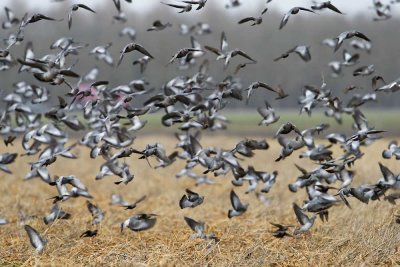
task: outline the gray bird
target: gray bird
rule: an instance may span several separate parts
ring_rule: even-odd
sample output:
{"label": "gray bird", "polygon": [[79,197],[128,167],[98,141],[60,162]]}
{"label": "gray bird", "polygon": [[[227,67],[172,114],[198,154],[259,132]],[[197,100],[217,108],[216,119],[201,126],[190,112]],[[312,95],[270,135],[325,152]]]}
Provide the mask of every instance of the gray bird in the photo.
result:
{"label": "gray bird", "polygon": [[306,62],[307,62],[311,60],[310,47],[311,46],[306,46],[302,45],[300,46],[298,45],[291,49],[286,52],[280,56],[274,59],[274,61],[278,61],[281,59],[286,58],[288,57],[290,53],[295,53],[300,56],[303,61]]}
{"label": "gray bird", "polygon": [[71,216],[72,215],[68,213],[59,208],[57,204],[54,204],[51,209],[51,210],[50,214],[43,218],[44,222],[46,225],[51,223],[55,221],[57,219],[69,219]]}
{"label": "gray bird", "polygon": [[258,25],[262,23],[262,15],[266,13],[268,9],[269,8],[264,8],[266,9],[263,9],[260,16],[258,17],[247,17],[243,19],[241,19],[238,23],[238,24],[242,24],[248,22],[252,22],[251,26],[253,26]]}
{"label": "gray bird", "polygon": [[136,50],[145,55],[151,58],[151,59],[155,59],[154,58],[144,47],[139,44],[135,43],[129,43],[124,47],[120,53],[121,53],[119,60],[117,64],[118,67],[120,65],[125,54]]}
{"label": "gray bird", "polygon": [[286,25],[288,21],[290,16],[292,15],[296,15],[297,14],[301,11],[305,11],[313,13],[316,13],[312,10],[307,8],[299,7],[293,7],[286,13],[282,19],[280,24],[279,29],[281,29]]}
{"label": "gray bird", "polygon": [[311,9],[316,10],[330,9],[331,10],[337,13],[342,14],[343,14],[340,10],[331,3],[331,1],[326,1],[318,3],[319,2],[313,1],[313,6],[312,4]]}
{"label": "gray bird", "polygon": [[105,216],[105,214],[100,208],[93,204],[89,201],[87,201],[87,207],[92,216],[92,224],[95,225],[99,224],[104,220]]}
{"label": "gray bird", "polygon": [[122,232],[124,228],[128,228],[131,230],[136,232],[141,231],[147,230],[153,227],[154,227],[155,224],[157,220],[155,216],[158,216],[154,214],[145,214],[141,213],[133,216],[129,218],[122,223],[121,224],[121,232]]}
{"label": "gray bird", "polygon": [[172,26],[172,24],[168,22],[164,24],[159,20],[157,20],[153,22],[152,27],[150,27],[150,28],[146,30],[149,31],[160,31]]}
{"label": "gray bird", "polygon": [[188,226],[196,233],[190,236],[191,239],[195,238],[199,238],[208,240],[210,239],[215,241],[218,242],[218,238],[213,233],[211,234],[206,234],[205,231],[205,226],[204,222],[197,221],[191,218],[185,216],[184,219]]}
{"label": "gray bird", "polygon": [[229,219],[235,216],[239,216],[243,214],[247,209],[249,205],[250,204],[243,204],[240,200],[236,193],[232,190],[230,193],[230,199],[233,209],[229,209],[228,213],[228,217]]}
{"label": "gray bird", "polygon": [[334,47],[334,52],[335,52],[340,48],[344,41],[344,40],[349,39],[356,37],[357,37],[366,41],[370,42],[370,39],[364,34],[360,32],[355,30],[350,30],[352,31],[346,31],[339,34],[338,37],[335,38],[336,42],[335,49]]}
{"label": "gray bird", "polygon": [[259,122],[259,126],[263,125],[267,126],[276,122],[280,119],[280,115],[276,115],[275,111],[269,104],[265,99],[265,107],[261,108],[262,107],[257,108],[258,113],[261,115],[263,119]]}
{"label": "gray bird", "polygon": [[43,251],[47,243],[47,240],[43,239],[37,231],[29,225],[25,225],[24,228],[27,233],[30,240],[31,245],[33,246],[38,254],[41,254]]}
{"label": "gray bird", "polygon": [[204,196],[200,196],[199,194],[188,189],[186,189],[186,195],[183,195],[179,202],[179,205],[181,209],[188,208],[193,208],[203,203],[204,199]]}
{"label": "gray bird", "polygon": [[136,207],[138,204],[146,199],[146,195],[144,195],[133,203],[121,203],[121,206],[125,208],[126,209],[132,209],[136,208]]}
{"label": "gray bird", "polygon": [[75,4],[71,6],[71,9],[68,15],[68,27],[70,30],[72,23],[72,13],[76,11],[81,8],[82,9],[88,10],[89,11],[93,13],[97,13],[95,11],[86,5],[82,4]]}
{"label": "gray bird", "polygon": [[313,225],[316,218],[316,215],[311,216],[313,217],[308,217],[296,203],[293,203],[293,208],[297,219],[302,226],[299,228],[295,229],[294,233],[295,235],[303,233],[308,231]]}

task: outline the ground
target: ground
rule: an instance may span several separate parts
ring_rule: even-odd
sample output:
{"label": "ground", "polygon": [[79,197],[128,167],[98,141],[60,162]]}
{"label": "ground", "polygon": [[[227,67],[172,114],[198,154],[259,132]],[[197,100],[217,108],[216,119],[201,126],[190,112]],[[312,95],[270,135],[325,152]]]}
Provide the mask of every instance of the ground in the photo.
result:
{"label": "ground", "polygon": [[[298,225],[292,209],[292,202],[300,204],[305,198],[305,192],[291,193],[287,188],[287,184],[295,180],[299,173],[294,166],[295,162],[310,170],[316,165],[305,159],[299,159],[297,153],[277,164],[274,160],[279,153],[279,147],[272,138],[266,138],[272,147],[266,151],[258,151],[255,157],[242,163],[254,165],[257,170],[272,171],[276,169],[279,173],[276,184],[267,196],[271,199],[270,205],[265,206],[252,194],[244,195],[245,187],[235,189],[242,201],[251,205],[243,216],[227,219],[227,212],[230,207],[229,193],[232,188],[231,176],[214,178],[217,184],[212,186],[204,185],[195,187],[192,178],[174,178],[184,163],[180,162],[164,169],[151,169],[145,161],[133,156],[127,160],[131,165],[136,178],[128,185],[115,185],[116,178],[110,177],[100,181],[94,179],[102,160],[90,160],[88,149],[80,147],[75,150],[80,160],[59,159],[49,168],[51,175],[65,175],[74,174],[83,180],[94,197],[92,201],[106,212],[106,217],[100,226],[98,236],[93,238],[79,238],[83,231],[96,228],[90,225],[91,216],[86,207],[86,199],[73,199],[61,204],[62,208],[73,215],[70,220],[59,220],[46,227],[41,218],[50,211],[51,203],[48,199],[56,194],[56,190],[37,179],[24,182],[23,178],[29,170],[28,162],[33,159],[21,157],[11,167],[13,175],[0,174],[0,216],[9,219],[12,223],[0,227],[0,266],[50,265],[65,266],[109,265],[122,266],[203,266],[207,265],[222,266],[323,266],[400,265],[400,224],[395,224],[394,215],[399,213],[398,208],[385,201],[376,201],[366,205],[351,198],[352,209],[339,205],[331,209],[329,222],[325,223],[318,219],[309,233],[294,237],[275,239],[270,232],[273,228],[268,222],[273,222]],[[396,160],[382,160],[381,153],[389,140],[380,140],[364,150],[365,156],[355,164],[356,175],[354,185],[375,181],[381,176],[377,161],[382,161],[397,174],[400,170]],[[26,222],[41,233],[49,242],[42,256],[36,254],[23,228],[17,221],[18,209],[38,217]],[[120,222],[139,212],[154,213],[158,215],[157,223],[153,229],[138,234],[127,229],[120,233]],[[192,232],[183,219],[184,215],[206,222],[207,232],[215,233],[220,240],[217,244],[199,239],[189,239]],[[205,196],[204,204],[193,209],[179,209],[178,202],[187,187]],[[133,201],[146,194],[148,198],[132,211],[109,205],[111,193],[119,193],[128,201]],[[166,146],[167,152],[172,151],[175,141],[172,137],[148,135],[137,137],[134,148],[142,148],[148,143],[160,142]],[[232,148],[241,136],[203,136],[201,144]],[[17,143],[7,151],[21,151]],[[4,146],[0,146],[1,151],[6,151]]]}

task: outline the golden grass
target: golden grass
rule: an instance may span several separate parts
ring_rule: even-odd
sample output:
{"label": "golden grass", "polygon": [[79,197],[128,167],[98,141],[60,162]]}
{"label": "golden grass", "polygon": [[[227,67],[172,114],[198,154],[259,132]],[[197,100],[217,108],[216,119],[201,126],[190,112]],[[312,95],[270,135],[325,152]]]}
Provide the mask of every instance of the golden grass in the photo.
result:
{"label": "golden grass", "polygon": [[[115,177],[108,177],[100,181],[93,180],[102,161],[88,159],[89,150],[82,148],[75,149],[81,158],[77,160],[60,159],[48,169],[52,175],[76,175],[84,181],[94,198],[93,202],[106,211],[106,218],[99,227],[99,236],[92,238],[78,238],[83,231],[94,228],[90,224],[91,216],[86,207],[85,199],[73,199],[61,204],[61,208],[73,214],[71,220],[59,220],[47,227],[41,219],[50,209],[52,201],[46,200],[56,194],[56,189],[37,179],[23,183],[22,178],[28,172],[30,158],[19,158],[11,167],[15,175],[0,174],[0,214],[13,222],[0,228],[0,265],[20,266],[43,265],[66,266],[143,266],[203,266],[207,265],[222,266],[347,266],[400,265],[400,225],[394,222],[393,215],[397,213],[398,208],[383,201],[376,201],[366,205],[351,198],[352,211],[343,205],[331,208],[329,223],[323,223],[318,219],[310,233],[291,238],[277,239],[271,236],[271,222],[298,224],[291,207],[293,202],[300,203],[305,197],[304,190],[296,194],[290,193],[286,186],[300,174],[294,167],[295,161],[310,169],[315,166],[306,159],[299,159],[296,153],[282,162],[273,162],[280,150],[275,141],[269,140],[271,147],[268,151],[257,151],[256,156],[242,165],[251,164],[259,170],[279,170],[277,182],[268,195],[272,201],[271,205],[265,206],[258,201],[254,194],[244,195],[245,188],[234,188],[242,200],[251,206],[243,216],[228,220],[227,212],[230,207],[229,195],[231,176],[214,178],[218,184],[213,186],[202,185],[194,189],[194,181],[189,178],[176,179],[175,175],[185,163],[179,162],[165,169],[150,169],[146,162],[134,156],[128,159],[136,178],[128,185],[114,185]],[[355,165],[356,175],[354,184],[376,181],[380,174],[377,162],[382,160],[380,154],[388,142],[380,141],[365,149],[366,155]],[[38,219],[33,219],[28,223],[38,230],[49,242],[43,254],[36,255],[22,226],[17,223],[18,206],[30,214],[37,215]],[[125,230],[121,235],[119,225],[123,220],[138,212],[158,213],[158,221],[153,229],[140,233]],[[221,240],[216,245],[200,239],[188,240],[192,233],[182,217],[187,216],[206,222],[208,232],[214,232]],[[177,204],[185,188],[191,188],[205,196],[204,204],[194,209],[181,210]],[[111,193],[119,193],[128,201],[133,201],[146,193],[148,198],[131,212],[109,205]],[[135,148],[143,148],[147,143],[162,142],[170,152],[175,143],[175,139],[158,136],[142,136],[135,142]],[[233,137],[214,136],[202,139],[203,145],[215,145],[231,148],[241,138]],[[400,171],[394,160],[384,160],[386,164],[396,172]],[[19,151],[17,146],[6,150]]]}

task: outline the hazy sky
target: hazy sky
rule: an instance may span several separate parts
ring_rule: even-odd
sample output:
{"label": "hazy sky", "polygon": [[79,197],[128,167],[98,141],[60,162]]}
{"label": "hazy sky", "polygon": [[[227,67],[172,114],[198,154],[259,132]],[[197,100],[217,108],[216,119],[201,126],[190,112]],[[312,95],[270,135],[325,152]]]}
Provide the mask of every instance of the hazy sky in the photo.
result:
{"label": "hazy sky", "polygon": [[[343,12],[349,15],[354,15],[358,13],[364,13],[368,12],[372,14],[372,10],[368,7],[372,5],[372,0],[332,0],[331,2]],[[160,5],[160,0],[133,0],[132,4],[127,3],[123,0],[121,0],[124,9],[140,10],[146,13],[154,8],[170,8],[161,4]],[[312,0],[274,0],[267,5],[272,9],[277,9],[284,13],[292,7],[297,6],[301,6],[308,7],[312,4]],[[50,0],[20,0],[23,2],[30,8],[35,8],[36,10],[47,9],[59,3],[53,2]],[[242,7],[230,10],[233,12],[241,12],[245,9],[258,9],[262,4],[266,2],[265,0],[242,0]],[[81,3],[89,5],[92,7],[112,3],[112,0],[66,0],[63,2],[76,3]],[[227,3],[229,3],[229,0],[208,0],[206,7],[209,5],[218,5],[222,7]],[[179,0],[164,0],[164,2],[173,3],[179,3]],[[392,10],[397,13],[400,9],[400,3],[397,8],[395,5]],[[1,0],[1,2],[8,3],[16,0]],[[382,2],[389,2],[389,0],[382,0]],[[204,11],[206,11],[205,7]]]}

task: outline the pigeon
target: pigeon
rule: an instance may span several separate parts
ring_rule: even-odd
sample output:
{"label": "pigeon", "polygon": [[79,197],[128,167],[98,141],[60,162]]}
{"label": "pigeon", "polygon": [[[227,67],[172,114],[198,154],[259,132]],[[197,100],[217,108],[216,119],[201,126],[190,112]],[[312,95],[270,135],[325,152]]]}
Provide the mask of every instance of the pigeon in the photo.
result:
{"label": "pigeon", "polygon": [[146,214],[142,213],[133,216],[129,218],[122,223],[121,224],[121,232],[122,232],[124,228],[128,228],[131,230],[136,232],[150,229],[155,226],[156,220],[155,214]]}
{"label": "pigeon", "polygon": [[43,251],[47,243],[47,240],[43,239],[37,231],[29,225],[25,225],[24,228],[27,233],[30,240],[31,245],[33,246],[38,254],[41,254]]}
{"label": "pigeon", "polygon": [[313,13],[316,13],[312,10],[307,8],[301,7],[293,7],[285,14],[281,21],[279,28],[281,30],[287,23],[291,15],[295,15],[299,13],[301,11],[305,11]]}
{"label": "pigeon", "polygon": [[155,59],[154,58],[144,47],[139,44],[134,43],[130,43],[126,45],[120,53],[121,53],[119,60],[117,64],[118,67],[120,65],[125,54],[136,50],[137,51],[138,51],[146,56],[150,57],[151,59]]}
{"label": "pigeon", "polygon": [[184,219],[188,226],[196,233],[190,237],[191,239],[194,238],[199,238],[203,239],[210,240],[210,239],[215,241],[218,242],[218,238],[214,235],[216,234],[206,234],[205,231],[205,224],[202,222],[197,221],[191,218],[185,216]]}
{"label": "pigeon", "polygon": [[188,208],[193,208],[197,206],[202,204],[204,200],[204,196],[200,196],[199,194],[192,191],[188,189],[186,189],[186,195],[183,195],[179,202],[179,205],[181,209]]}
{"label": "pigeon", "polygon": [[296,203],[293,203],[293,208],[296,215],[297,219],[302,226],[299,228],[295,229],[294,233],[295,235],[303,233],[308,231],[313,225],[316,218],[316,217],[314,214],[312,217],[308,217],[301,209]]}
{"label": "pigeon", "polygon": [[87,207],[93,218],[92,220],[92,224],[95,225],[99,224],[104,220],[105,216],[105,214],[100,208],[93,204],[89,201],[87,201]]}
{"label": "pigeon", "polygon": [[329,9],[337,13],[342,14],[343,14],[342,12],[331,3],[331,1],[327,1],[321,2],[319,3],[314,1],[314,3],[311,7],[312,10],[316,10]]}
{"label": "pigeon", "polygon": [[299,55],[304,62],[307,62],[311,60],[310,47],[311,46],[295,46],[295,47],[289,50],[280,56],[274,59],[274,61],[278,61],[281,59],[286,58],[288,57],[290,53],[295,53]]}
{"label": "pigeon", "polygon": [[71,29],[72,21],[72,13],[80,9],[84,9],[89,11],[93,13],[97,13],[95,11],[86,5],[82,4],[75,4],[71,6],[71,9],[68,16],[68,28]]}
{"label": "pigeon", "polygon": [[350,30],[352,31],[346,31],[339,34],[338,37],[335,38],[336,42],[335,49],[334,47],[334,52],[335,52],[340,48],[344,41],[344,40],[349,39],[356,37],[357,37],[366,41],[370,42],[370,39],[364,34],[360,32],[355,30]]}
{"label": "pigeon", "polygon": [[80,235],[80,238],[85,237],[92,237],[97,236],[98,232],[98,230],[96,229],[94,230],[88,230],[84,232]]}
{"label": "pigeon", "polygon": [[276,230],[272,232],[273,236],[277,238],[282,238],[286,236],[287,236],[291,237],[292,235],[286,232],[288,231],[290,227],[294,227],[291,225],[284,225],[270,222],[270,224],[278,228]]}
{"label": "pigeon", "polygon": [[239,198],[233,190],[232,190],[230,194],[231,206],[232,204],[233,209],[229,209],[228,213],[228,217],[229,219],[233,217],[242,215],[247,209],[249,205],[250,204],[243,204],[240,200]]}

